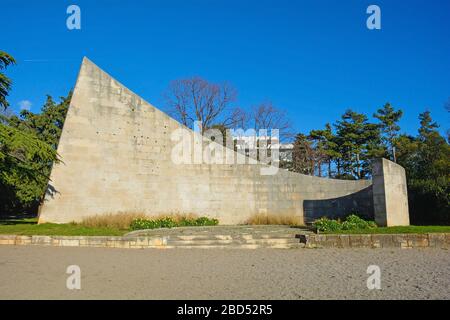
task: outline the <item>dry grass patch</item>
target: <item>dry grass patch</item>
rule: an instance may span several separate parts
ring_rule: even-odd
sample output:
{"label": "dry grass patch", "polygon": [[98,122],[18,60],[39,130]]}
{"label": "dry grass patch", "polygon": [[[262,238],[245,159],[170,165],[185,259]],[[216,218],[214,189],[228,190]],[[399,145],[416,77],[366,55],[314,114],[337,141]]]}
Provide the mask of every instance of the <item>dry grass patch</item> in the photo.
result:
{"label": "dry grass patch", "polygon": [[120,212],[118,213],[101,215],[97,215],[84,218],[81,222],[76,224],[86,227],[99,228],[113,228],[121,230],[126,230],[130,229],[132,222],[137,219],[144,219],[155,220],[170,217],[177,223],[185,219],[194,219],[199,218],[195,215],[191,214],[181,214],[159,215],[146,215],[142,213],[128,212]]}
{"label": "dry grass patch", "polygon": [[249,218],[246,222],[246,224],[251,225],[280,225],[299,226],[303,225],[300,217],[293,215],[288,215],[266,214],[255,214]]}
{"label": "dry grass patch", "polygon": [[138,218],[146,218],[145,214],[139,213],[127,212],[123,212],[125,213],[120,213],[100,215],[91,216],[85,218],[78,224],[85,227],[100,228],[114,228],[122,230],[126,230],[130,228],[132,221]]}

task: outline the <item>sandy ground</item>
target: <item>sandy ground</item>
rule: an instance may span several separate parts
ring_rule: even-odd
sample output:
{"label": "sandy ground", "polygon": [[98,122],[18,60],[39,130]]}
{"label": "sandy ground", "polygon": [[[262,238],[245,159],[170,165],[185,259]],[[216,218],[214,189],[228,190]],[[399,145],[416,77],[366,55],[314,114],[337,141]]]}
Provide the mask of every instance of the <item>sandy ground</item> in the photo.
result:
{"label": "sandy ground", "polygon": [[[0,246],[0,299],[204,299],[450,299],[450,251],[441,249],[297,249],[287,250],[265,249],[252,250],[188,249],[158,250],[152,249],[138,250],[95,248],[71,248],[24,246]],[[81,269],[81,290],[68,290],[66,286],[66,268],[70,265],[78,265]],[[366,283],[368,277],[367,270],[368,265],[378,265],[381,269],[381,290],[368,290]]]}

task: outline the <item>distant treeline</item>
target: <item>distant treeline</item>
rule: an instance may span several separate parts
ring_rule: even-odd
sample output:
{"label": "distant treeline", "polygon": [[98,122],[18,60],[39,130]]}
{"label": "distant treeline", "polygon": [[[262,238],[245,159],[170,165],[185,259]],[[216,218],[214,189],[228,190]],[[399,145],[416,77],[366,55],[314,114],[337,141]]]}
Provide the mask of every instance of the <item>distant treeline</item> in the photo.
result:
{"label": "distant treeline", "polygon": [[373,159],[383,157],[396,162],[405,168],[407,176],[411,224],[450,224],[450,152],[449,137],[445,138],[438,131],[439,125],[433,121],[429,111],[422,112],[418,118],[420,125],[416,136],[400,133],[401,127],[397,124],[404,113],[400,110],[396,110],[388,102],[373,115],[378,123],[369,123],[367,115],[348,110],[333,125],[327,124],[324,129],[313,130],[307,134],[298,134],[295,139],[293,153],[293,162],[284,164],[288,169],[305,174],[344,179],[357,179],[370,178],[371,172],[371,163]]}

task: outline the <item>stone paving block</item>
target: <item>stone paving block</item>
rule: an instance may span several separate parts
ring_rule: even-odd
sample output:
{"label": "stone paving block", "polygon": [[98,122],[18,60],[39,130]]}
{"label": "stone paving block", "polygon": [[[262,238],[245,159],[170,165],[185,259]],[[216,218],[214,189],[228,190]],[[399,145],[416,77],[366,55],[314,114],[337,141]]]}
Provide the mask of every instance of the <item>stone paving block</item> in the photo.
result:
{"label": "stone paving block", "polygon": [[80,245],[80,240],[78,239],[61,239],[60,241],[60,245],[63,246],[72,247],[76,247]]}
{"label": "stone paving block", "polygon": [[149,239],[149,246],[158,246],[156,247],[164,246],[168,245],[168,238],[164,237],[160,238],[153,238]]}
{"label": "stone paving block", "polygon": [[328,235],[326,236],[325,237],[325,241],[324,241],[321,243],[323,247],[329,248],[338,247],[340,246],[340,236],[338,235]]}
{"label": "stone paving block", "polygon": [[447,248],[450,247],[450,233],[447,233],[445,237],[446,241],[445,242]]}
{"label": "stone paving block", "polygon": [[397,246],[392,236],[393,235],[387,234],[374,235],[376,234],[372,235],[372,240],[375,241],[379,242],[380,246],[383,248],[390,248],[395,247]]}
{"label": "stone paving block", "polygon": [[408,235],[404,234],[393,234],[392,236],[393,242],[395,247],[406,248],[410,248],[410,247],[408,243]]}
{"label": "stone paving block", "polygon": [[415,248],[422,247],[428,247],[429,245],[428,235],[426,234],[412,234],[408,235],[408,246],[411,247]]}
{"label": "stone paving block", "polygon": [[369,235],[351,235],[350,238],[350,246],[353,248],[367,248],[372,246],[371,236]]}
{"label": "stone paving block", "polygon": [[28,245],[32,243],[32,237],[30,236],[16,236],[14,245],[15,244],[18,245]]}
{"label": "stone paving block", "polygon": [[429,246],[439,248],[446,247],[446,235],[442,233],[430,233],[429,235],[428,233],[429,242]]}
{"label": "stone paving block", "polygon": [[371,235],[371,248],[381,248],[382,246],[382,242],[381,238],[383,237],[379,237],[376,235]]}
{"label": "stone paving block", "polygon": [[350,243],[350,236],[348,235],[341,235],[339,236],[340,242],[340,247],[343,248],[349,248],[351,246]]}
{"label": "stone paving block", "polygon": [[11,239],[0,239],[0,245],[13,245],[15,244],[15,240]]}
{"label": "stone paving block", "polygon": [[0,235],[0,240],[15,240],[16,236],[17,235]]}
{"label": "stone paving block", "polygon": [[114,248],[130,248],[130,243],[129,241],[125,241],[117,240],[115,241],[114,242]]}
{"label": "stone paving block", "polygon": [[32,236],[32,244],[43,245],[51,245],[52,243],[52,238],[49,236]]}
{"label": "stone paving block", "polygon": [[86,242],[89,246],[102,247],[106,247],[107,245],[107,238],[98,238],[90,239],[90,238],[88,239],[80,240],[80,244],[81,246],[81,241]]}

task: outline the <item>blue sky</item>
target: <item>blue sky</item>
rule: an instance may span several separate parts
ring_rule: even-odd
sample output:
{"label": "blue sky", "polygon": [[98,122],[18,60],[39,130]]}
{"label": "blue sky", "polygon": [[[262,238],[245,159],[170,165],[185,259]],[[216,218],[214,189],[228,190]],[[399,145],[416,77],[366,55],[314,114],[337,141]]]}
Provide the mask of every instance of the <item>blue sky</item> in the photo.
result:
{"label": "blue sky", "polygon": [[[387,101],[404,110],[404,117],[401,124],[404,131],[415,135],[418,125],[417,114],[428,108],[444,133],[449,126],[449,116],[443,106],[450,96],[450,0],[410,0],[371,1],[355,0],[338,1],[262,0],[173,0],[147,1],[141,0],[43,1],[2,0],[0,19],[2,34],[0,50],[7,51],[17,59],[18,65],[9,69],[7,73],[15,82],[9,100],[14,110],[19,110],[21,102],[31,102],[31,111],[38,111],[45,100],[46,93],[58,97],[67,93],[74,85],[82,57],[86,56],[132,90],[159,108],[163,109],[161,94],[171,80],[196,75],[215,81],[229,81],[239,90],[239,105],[246,108],[267,100],[287,110],[297,130],[304,132],[321,127],[327,122],[333,122],[348,108],[370,115]],[[372,3],[381,7],[382,30],[368,30],[366,26],[366,9]],[[67,30],[66,25],[66,8],[71,4],[77,4],[81,9],[81,30]]]}

